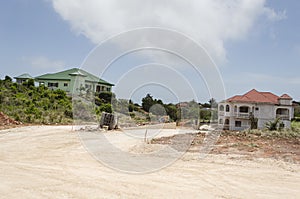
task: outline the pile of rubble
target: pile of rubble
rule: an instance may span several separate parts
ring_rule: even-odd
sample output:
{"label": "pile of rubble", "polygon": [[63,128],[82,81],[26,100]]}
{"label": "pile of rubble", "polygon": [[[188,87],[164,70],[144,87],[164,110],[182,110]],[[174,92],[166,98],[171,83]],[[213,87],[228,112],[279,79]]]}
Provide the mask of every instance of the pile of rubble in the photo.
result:
{"label": "pile of rubble", "polygon": [[10,117],[6,115],[2,112],[0,112],[0,126],[9,125],[18,125],[23,123],[20,122],[15,120],[10,118]]}

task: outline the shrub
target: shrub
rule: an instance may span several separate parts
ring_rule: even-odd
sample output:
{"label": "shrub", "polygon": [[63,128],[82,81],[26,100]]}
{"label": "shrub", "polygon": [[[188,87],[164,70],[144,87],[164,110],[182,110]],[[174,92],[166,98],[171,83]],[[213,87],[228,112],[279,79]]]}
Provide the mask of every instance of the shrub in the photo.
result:
{"label": "shrub", "polygon": [[265,124],[267,125],[265,125],[268,130],[272,131],[281,130],[284,126],[282,122],[281,123],[280,118],[276,118],[274,121],[270,121]]}

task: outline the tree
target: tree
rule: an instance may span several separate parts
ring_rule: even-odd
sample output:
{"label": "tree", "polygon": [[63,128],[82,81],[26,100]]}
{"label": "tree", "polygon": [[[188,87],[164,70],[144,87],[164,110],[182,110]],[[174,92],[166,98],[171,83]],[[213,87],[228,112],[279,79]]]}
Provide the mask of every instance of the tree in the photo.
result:
{"label": "tree", "polygon": [[209,101],[210,107],[212,108],[216,108],[218,105],[215,99],[213,98],[212,97]]}
{"label": "tree", "polygon": [[258,125],[258,118],[255,118],[253,114],[251,112],[250,115],[250,120],[251,124],[250,125],[250,129],[257,129]]}
{"label": "tree", "polygon": [[202,109],[200,109],[200,119],[204,120],[202,121],[204,122],[206,120],[210,120],[211,118],[211,113],[210,109],[206,108]]}
{"label": "tree", "polygon": [[8,82],[12,82],[12,78],[11,77],[6,75],[4,81]]}
{"label": "tree", "polygon": [[294,109],[294,115],[295,119],[299,119],[300,117],[300,102],[294,102],[296,101],[292,102],[295,104]]}
{"label": "tree", "polygon": [[105,104],[101,104],[103,105],[99,106],[99,111],[102,112],[112,113],[112,108],[111,104],[107,103]]}
{"label": "tree", "polygon": [[115,99],[115,94],[111,92],[103,92],[99,93],[98,97],[102,100],[103,100],[104,103],[110,103],[110,105],[113,99],[114,97]]}
{"label": "tree", "polygon": [[128,107],[128,111],[131,112],[133,112],[135,108],[134,105],[135,104],[129,103]]}
{"label": "tree", "polygon": [[178,119],[178,113],[179,115],[177,107],[173,104],[170,103],[170,104],[164,106],[166,110],[167,114],[172,119],[170,120],[177,121]]}
{"label": "tree", "polygon": [[152,105],[149,111],[151,113],[154,115],[158,115],[162,116],[167,114],[166,113],[164,106],[163,108],[163,105],[157,103],[153,105]]}
{"label": "tree", "polygon": [[33,87],[35,86],[34,81],[34,79],[28,79],[27,82],[27,86],[28,88]]}
{"label": "tree", "polygon": [[149,111],[152,105],[153,106],[155,103],[155,101],[154,101],[152,96],[149,94],[147,94],[146,97],[145,96],[142,100],[142,107],[144,111],[149,112]]}
{"label": "tree", "polygon": [[284,126],[282,121],[280,121],[280,118],[276,118],[274,121],[270,121],[265,124],[267,125],[265,125],[267,129],[271,131],[282,130],[283,126]]}

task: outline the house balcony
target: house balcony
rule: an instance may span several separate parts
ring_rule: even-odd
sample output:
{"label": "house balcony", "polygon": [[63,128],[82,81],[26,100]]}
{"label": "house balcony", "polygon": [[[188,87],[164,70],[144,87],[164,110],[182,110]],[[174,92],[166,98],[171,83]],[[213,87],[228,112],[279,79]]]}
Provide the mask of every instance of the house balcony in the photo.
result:
{"label": "house balcony", "polygon": [[225,114],[225,112],[223,111],[219,111],[219,116],[224,116]]}
{"label": "house balcony", "polygon": [[248,119],[250,118],[250,113],[235,113],[235,117],[237,118]]}
{"label": "house balcony", "polygon": [[277,114],[276,113],[276,118],[280,118],[282,120],[290,120],[290,119],[289,115]]}

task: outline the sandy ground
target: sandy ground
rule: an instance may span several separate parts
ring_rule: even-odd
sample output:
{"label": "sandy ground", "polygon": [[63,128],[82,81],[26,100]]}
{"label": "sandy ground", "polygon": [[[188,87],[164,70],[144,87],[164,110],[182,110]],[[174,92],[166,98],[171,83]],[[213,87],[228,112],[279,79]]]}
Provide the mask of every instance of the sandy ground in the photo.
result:
{"label": "sandy ground", "polygon": [[[19,128],[9,129],[0,131],[0,198],[7,198],[300,198],[300,165],[269,159],[258,159],[248,160],[236,155],[209,155],[204,159],[199,159],[197,153],[188,153],[172,164],[155,172],[144,174],[130,174],[111,169],[97,161],[85,148],[76,131],[72,131],[72,126],[31,126]],[[105,137],[116,145],[120,150],[138,153],[140,148],[142,136],[138,139],[132,135],[145,134],[134,131],[131,136],[120,132],[105,133]],[[173,134],[175,130],[165,130],[160,136]],[[161,145],[147,145],[151,152],[152,147],[160,149]],[[88,137],[92,138],[94,133],[87,133]],[[116,155],[111,152],[110,156]]]}

